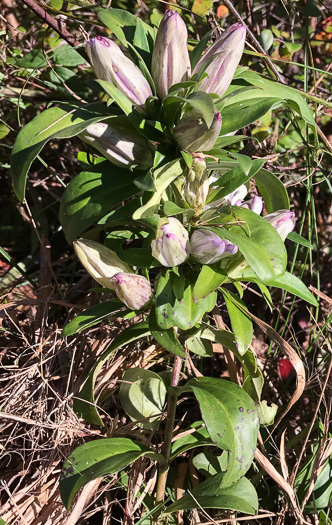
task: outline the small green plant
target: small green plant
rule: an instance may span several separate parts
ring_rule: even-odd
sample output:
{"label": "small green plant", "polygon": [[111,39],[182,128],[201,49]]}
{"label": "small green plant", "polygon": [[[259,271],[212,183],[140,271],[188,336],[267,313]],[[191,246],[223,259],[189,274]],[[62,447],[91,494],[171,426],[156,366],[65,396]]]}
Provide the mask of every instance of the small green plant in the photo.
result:
{"label": "small green plant", "polygon": [[[101,9],[97,14],[114,34],[118,42],[97,35],[86,42],[86,49],[97,78],[91,85],[100,92],[102,101],[77,105],[62,104],[50,107],[25,126],[18,135],[12,154],[12,178],[17,197],[23,202],[27,173],[31,164],[49,139],[79,136],[98,156],[86,157],[86,169],[74,178],[63,193],[60,209],[60,220],[67,239],[85,268],[102,287],[100,303],[80,314],[65,327],[63,335],[68,336],[94,325],[106,317],[135,317],[136,321],[118,335],[95,363],[74,403],[74,411],[92,425],[104,425],[93,394],[96,378],[103,365],[117,350],[134,341],[153,338],[174,361],[171,377],[148,370],[133,368],[125,372],[119,392],[119,399],[126,414],[147,434],[158,431],[159,441],[147,446],[126,437],[112,437],[87,442],[72,453],[63,466],[60,488],[63,502],[69,510],[76,492],[90,480],[119,472],[143,456],[157,462],[159,471],[154,498],[144,501],[147,511],[145,519],[160,523],[179,511],[215,508],[251,514],[258,513],[258,500],[255,488],[245,476],[253,461],[260,424],[272,424],[277,407],[269,407],[261,397],[263,382],[251,345],[254,319],[243,301],[243,282],[251,282],[258,286],[270,307],[272,302],[268,287],[279,287],[315,305],[316,301],[301,280],[286,271],[287,257],[284,241],[287,237],[300,244],[307,242],[293,232],[295,221],[286,190],[279,178],[262,167],[264,160],[251,158],[234,150],[246,137],[236,133],[273,109],[286,105],[314,129],[314,119],[310,109],[297,91],[264,78],[244,67],[238,67],[245,43],[245,28],[240,24],[233,25],[209,47],[210,32],[188,54],[186,26],[179,13],[167,10],[157,31],[133,15],[117,9]],[[191,353],[204,357],[212,356],[212,343],[219,343],[232,352],[245,371],[242,386],[227,380],[199,375],[184,382],[180,380],[181,367]],[[176,501],[168,476],[171,463],[186,451],[204,446],[223,451],[213,460],[207,449],[196,458],[196,467],[205,480]],[[201,415],[184,436],[173,440],[178,397],[191,394],[197,401]],[[208,314],[216,308],[218,292],[228,311],[232,331],[218,328]],[[303,365],[291,349],[289,354],[300,381],[304,379]],[[111,300],[103,301],[103,295],[112,291],[116,296]]]}

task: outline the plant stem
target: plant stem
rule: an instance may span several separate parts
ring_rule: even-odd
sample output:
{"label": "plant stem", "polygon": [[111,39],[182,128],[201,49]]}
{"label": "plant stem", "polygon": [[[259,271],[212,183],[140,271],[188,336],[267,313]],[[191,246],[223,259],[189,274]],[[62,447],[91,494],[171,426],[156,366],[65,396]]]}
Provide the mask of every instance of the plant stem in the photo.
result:
{"label": "plant stem", "polygon": [[[164,499],[166,484],[169,468],[169,464],[175,417],[178,394],[174,388],[178,385],[182,362],[182,360],[179,356],[175,356],[173,367],[170,389],[169,389],[167,405],[167,412],[165,430],[164,441],[161,452],[165,459],[165,464],[160,466],[159,469],[156,493],[156,505],[160,504]],[[154,522],[158,524],[158,521]]]}

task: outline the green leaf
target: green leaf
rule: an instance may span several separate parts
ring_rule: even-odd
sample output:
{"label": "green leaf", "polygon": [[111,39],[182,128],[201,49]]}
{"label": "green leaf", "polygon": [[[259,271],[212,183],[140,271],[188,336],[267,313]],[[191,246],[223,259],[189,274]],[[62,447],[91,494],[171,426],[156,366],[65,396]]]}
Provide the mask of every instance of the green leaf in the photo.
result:
{"label": "green leaf", "polygon": [[221,456],[216,456],[212,450],[207,450],[196,455],[193,459],[193,465],[204,477],[208,478],[215,475],[225,471],[227,467],[228,458],[226,452],[222,453]]}
{"label": "green leaf", "polygon": [[152,458],[156,460],[162,460],[162,456],[153,452],[153,451],[144,445],[138,444],[127,438],[110,438],[106,439],[100,439],[86,443],[75,449],[64,464],[60,481],[60,492],[61,498],[67,510],[69,510],[74,497],[78,490],[90,481],[101,477],[105,475],[110,475],[118,472],[138,459],[143,456]]}
{"label": "green leaf", "polygon": [[260,40],[264,51],[268,51],[272,45],[273,43],[274,37],[272,31],[268,29],[264,29],[261,33],[260,36]]}
{"label": "green leaf", "polygon": [[277,176],[262,167],[254,176],[255,181],[258,189],[260,193],[263,198],[266,208],[269,213],[283,209],[289,209],[290,205],[287,191],[284,185]]}
{"label": "green leaf", "polygon": [[54,50],[53,55],[54,61],[58,64],[65,66],[75,66],[86,63],[86,61],[74,48],[69,45],[62,45]]}
{"label": "green leaf", "polygon": [[[170,461],[172,461],[178,456],[189,450],[202,446],[215,446],[210,437],[206,429],[202,424],[202,422],[195,422],[186,430],[190,431],[185,435],[177,439],[173,442],[171,452]],[[189,433],[193,428],[198,428],[193,432]]]}
{"label": "green leaf", "polygon": [[184,101],[200,114],[208,127],[210,127],[213,121],[215,110],[212,97],[207,93],[199,91],[188,96]]}
{"label": "green leaf", "polygon": [[139,208],[134,212],[133,217],[134,220],[138,220],[142,218],[152,216],[155,212],[158,206],[161,199],[162,194],[171,183],[174,180],[183,173],[183,167],[181,159],[177,159],[170,162],[159,168],[154,171],[154,177],[156,190],[153,194],[149,201],[143,206]]}
{"label": "green leaf", "polygon": [[131,342],[148,336],[150,333],[147,322],[143,322],[132,326],[131,326],[119,334],[102,354],[98,358],[95,364],[90,372],[82,389],[74,400],[73,407],[76,414],[80,417],[84,418],[87,422],[98,425],[103,425],[103,424],[96,406],[94,396],[94,386],[97,376],[103,365],[111,356],[115,351]]}
{"label": "green leaf", "polygon": [[34,49],[22,57],[15,60],[15,64],[20,68],[29,69],[39,69],[47,65],[47,61],[44,55],[43,50],[39,49]]}
{"label": "green leaf", "polygon": [[213,357],[213,348],[211,342],[201,337],[201,333],[202,329],[198,329],[195,334],[186,339],[186,346],[188,351],[204,357]]}
{"label": "green leaf", "polygon": [[118,9],[113,8],[109,9],[99,9],[97,13],[98,17],[116,36],[125,46],[129,42],[142,51],[149,51],[149,47],[146,33],[154,39],[155,32],[154,29],[140,19],[124,9]]}
{"label": "green leaf", "polygon": [[25,193],[26,177],[32,163],[47,142],[53,138],[70,138],[80,133],[90,124],[94,122],[101,121],[112,116],[112,114],[105,104],[99,103],[93,103],[81,107],[63,104],[56,107],[52,107],[39,114],[20,131],[15,141],[11,156],[11,166],[13,186],[18,199],[23,203]]}
{"label": "green leaf", "polygon": [[195,303],[208,296],[212,292],[217,289],[220,285],[226,282],[228,278],[224,271],[221,270],[217,267],[220,266],[216,264],[211,266],[203,265],[198,277],[195,283],[193,290],[193,300]]}
{"label": "green leaf", "polygon": [[212,310],[215,305],[217,296],[214,292],[207,297],[195,303],[192,297],[193,283],[189,277],[179,276],[167,269],[159,278],[156,293],[156,320],[160,328],[164,329],[168,329],[176,326],[183,330],[187,330],[193,327],[202,317],[207,312]]}
{"label": "green leaf", "polygon": [[238,298],[235,294],[222,288],[221,290],[224,297],[225,303],[229,314],[232,330],[234,334],[238,351],[240,355],[244,355],[250,346],[253,336],[253,325],[251,319],[239,306],[246,307],[242,300]]}
{"label": "green leaf", "polygon": [[187,510],[197,508],[217,508],[225,510],[232,510],[253,515],[257,513],[258,507],[258,500],[256,491],[252,484],[244,477],[237,482],[230,486],[225,485],[225,476],[221,473],[210,477],[190,491],[177,501],[172,504],[166,509],[165,513],[169,514],[181,510]]}
{"label": "green leaf", "polygon": [[313,247],[311,243],[306,239],[302,236],[294,232],[291,232],[286,238],[296,243],[309,248],[312,249]]}
{"label": "green leaf", "polygon": [[199,16],[204,17],[209,13],[211,9],[213,4],[212,0],[194,0],[192,7],[192,12]]}
{"label": "green leaf", "polygon": [[67,187],[62,197],[60,205],[60,221],[68,242],[72,242],[86,230],[90,226],[113,208],[118,206],[122,201],[136,193],[137,189],[133,182],[133,175],[129,170],[118,167],[106,161],[92,167],[91,170],[82,172],[73,179]]}
{"label": "green leaf", "polygon": [[258,87],[264,97],[278,97],[280,101],[284,101],[293,109],[314,129],[315,127],[315,119],[314,114],[306,102],[303,96],[296,90],[286,85],[275,82],[262,77],[253,71],[243,70],[240,76],[237,77],[237,81],[241,78],[250,84]]}
{"label": "green leaf", "polygon": [[221,133],[224,135],[245,127],[260,119],[263,116],[270,110],[278,108],[282,105],[282,100],[276,97],[273,98],[269,97],[264,98],[262,95],[260,98],[250,99],[249,100],[242,96],[242,100],[233,104],[225,106],[222,110],[222,124]]}
{"label": "green leaf", "polygon": [[285,272],[282,276],[277,276],[274,280],[269,282],[268,285],[283,289],[303,299],[314,306],[318,307],[318,302],[302,281],[297,277],[289,272]]}
{"label": "green leaf", "polygon": [[[240,207],[233,206],[229,207],[225,207],[221,210],[226,213],[231,212],[226,216],[220,215],[219,223],[228,223],[240,221],[236,224],[228,226],[229,230],[218,228],[214,228],[211,222],[208,229],[217,234],[220,238],[228,240],[237,245],[248,263],[261,281],[266,284],[285,272],[287,260],[287,253],[283,242],[279,234],[268,221],[251,211]],[[236,268],[229,273],[229,276],[233,278],[232,273],[236,272]]]}
{"label": "green leaf", "polygon": [[257,404],[260,400],[264,380],[261,372],[257,365],[256,357],[250,348],[245,354],[241,356],[236,346],[234,333],[223,330],[218,330],[204,329],[201,334],[201,337],[222,345],[231,350],[244,368],[244,375],[243,388]]}
{"label": "green leaf", "polygon": [[129,311],[127,310],[120,312],[124,305],[120,301],[116,300],[112,300],[103,302],[91,307],[79,314],[71,321],[65,326],[62,332],[63,337],[70,336],[76,333],[79,333],[85,329],[89,328],[100,322],[103,319],[115,313],[116,311],[116,316],[120,317],[126,314]]}
{"label": "green leaf", "polygon": [[155,309],[152,309],[149,316],[149,326],[152,336],[164,349],[173,354],[182,357],[186,357],[186,353],[184,351],[182,346],[177,337],[177,335],[173,327],[168,329],[161,329],[157,323]]}
{"label": "green leaf", "polygon": [[[141,368],[133,368],[126,370],[122,377],[122,381],[119,392],[119,398],[123,408],[126,413],[132,420],[137,422],[138,426],[146,430],[152,430],[156,428],[161,420],[162,412],[166,397],[166,387],[160,376],[152,371]],[[139,420],[146,419],[143,421]]]}
{"label": "green leaf", "polygon": [[214,27],[203,36],[191,52],[190,55],[191,69],[193,70],[197,64],[206,48],[211,36],[215,30]]}
{"label": "green leaf", "polygon": [[188,381],[185,387],[193,391],[199,403],[203,419],[212,441],[221,449],[229,451],[229,461],[227,470],[223,479],[223,486],[225,487],[237,482],[249,469],[253,460],[256,446],[259,424],[257,409],[253,401],[245,391],[237,385],[228,381],[217,378],[202,377]]}
{"label": "green leaf", "polygon": [[10,131],[10,128],[4,124],[2,123],[0,123],[0,140],[1,140],[7,136]]}

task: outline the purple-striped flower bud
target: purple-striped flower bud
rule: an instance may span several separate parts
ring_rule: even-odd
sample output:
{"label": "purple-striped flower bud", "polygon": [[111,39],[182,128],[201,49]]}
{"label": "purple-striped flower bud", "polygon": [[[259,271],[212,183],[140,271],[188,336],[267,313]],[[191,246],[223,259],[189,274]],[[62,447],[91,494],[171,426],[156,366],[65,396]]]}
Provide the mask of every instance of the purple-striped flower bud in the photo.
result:
{"label": "purple-striped flower bud", "polygon": [[73,242],[74,249],[81,263],[94,279],[102,286],[104,286],[110,289],[114,289],[114,286],[111,281],[112,277],[119,272],[132,272],[130,266],[124,262],[120,260],[116,253],[99,243],[92,240],[84,239],[79,239]]}
{"label": "purple-striped flower bud", "polygon": [[150,282],[144,277],[139,275],[127,273],[123,273],[119,272],[111,279],[117,296],[128,308],[135,310],[139,310],[148,303],[151,297],[152,293]]}
{"label": "purple-striped flower bud", "polygon": [[294,230],[296,222],[295,219],[295,213],[289,210],[279,210],[265,216],[264,217],[277,231],[283,240],[285,240],[289,233],[290,233]]}
{"label": "purple-striped flower bud", "polygon": [[188,80],[191,74],[191,68],[187,46],[187,30],[186,25],[179,14],[175,11],[170,9],[166,11],[158,29],[152,57],[152,74],[155,84],[158,96],[162,98],[166,97],[169,89],[172,85]]}
{"label": "purple-striped flower bud", "polygon": [[206,52],[198,62],[193,72],[195,74],[206,64],[208,64],[204,72],[208,75],[203,80],[200,86],[200,90],[210,93],[215,93],[221,97],[229,86],[242,56],[245,42],[246,30],[245,26],[240,23],[236,23],[226,30],[214,43]]}
{"label": "purple-striped flower bud", "polygon": [[135,167],[146,170],[152,166],[154,157],[154,151],[152,145],[142,136],[126,121],[126,117],[119,116],[111,119],[111,125],[104,122],[90,124],[79,136],[83,141],[92,146],[115,165],[127,168]]}
{"label": "purple-striped flower bud", "polygon": [[212,264],[232,255],[233,255],[238,251],[238,247],[236,245],[225,239],[221,239],[218,235],[208,230],[203,229],[199,229],[194,231],[190,240],[190,252],[194,259],[203,264]]}
{"label": "purple-striped flower bud", "polygon": [[230,205],[241,206],[243,202],[244,197],[247,195],[248,191],[246,186],[244,185],[239,186],[236,190],[224,197],[226,205]]}
{"label": "purple-striped flower bud", "polygon": [[187,231],[179,220],[170,216],[168,219],[168,223],[164,224],[158,228],[156,238],[151,243],[152,253],[153,257],[159,261],[163,266],[170,267],[178,266],[188,258],[189,254],[189,236]]}
{"label": "purple-striped flower bud", "polygon": [[197,113],[195,110],[190,110],[179,122],[175,127],[173,133],[174,137],[180,148],[190,152],[207,151],[212,149],[219,135],[221,129],[222,119],[220,112],[216,112],[210,129]]}
{"label": "purple-striped flower bud", "polygon": [[260,215],[263,209],[263,201],[262,197],[255,195],[253,198],[247,201],[244,201],[242,205],[241,206],[248,209],[252,211],[258,215]]}
{"label": "purple-striped flower bud", "polygon": [[107,81],[117,87],[133,104],[139,108],[145,105],[146,99],[152,95],[152,91],[148,82],[138,67],[128,58],[124,54],[115,42],[107,38],[101,36],[97,36],[86,42],[86,49],[97,78]]}

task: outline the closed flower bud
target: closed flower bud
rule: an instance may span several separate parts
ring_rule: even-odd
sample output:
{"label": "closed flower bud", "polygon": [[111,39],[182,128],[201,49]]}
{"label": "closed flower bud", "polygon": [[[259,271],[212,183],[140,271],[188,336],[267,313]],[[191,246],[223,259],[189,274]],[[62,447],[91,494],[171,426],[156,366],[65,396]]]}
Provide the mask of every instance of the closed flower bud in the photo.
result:
{"label": "closed flower bud", "polygon": [[258,215],[260,215],[263,209],[263,201],[262,197],[256,195],[251,199],[247,201],[244,202],[241,206],[248,209],[252,211]]}
{"label": "closed flower bud", "polygon": [[195,209],[198,215],[203,210],[209,190],[209,182],[208,173],[206,169],[206,163],[204,159],[197,157],[193,158],[192,165],[187,174],[183,192],[184,197],[187,203],[191,208]]}
{"label": "closed flower bud", "polygon": [[104,286],[110,289],[114,289],[111,279],[117,272],[126,272],[131,273],[132,271],[128,264],[120,260],[116,253],[99,243],[88,239],[79,239],[73,242],[74,249],[81,263],[94,279],[102,286]]}
{"label": "closed flower bud", "polygon": [[159,261],[163,266],[170,267],[177,266],[184,262],[189,257],[189,236],[187,231],[178,219],[171,217],[168,219],[168,223],[164,224],[158,228],[156,239],[152,241],[151,245],[153,257]]}
{"label": "closed flower bud", "polygon": [[126,121],[126,117],[121,117],[112,118],[109,125],[104,122],[90,124],[79,136],[83,141],[92,146],[102,154],[107,159],[117,166],[128,168],[135,167],[146,170],[152,166],[154,157],[154,151],[152,145],[143,137]]}
{"label": "closed flower bud", "polygon": [[295,221],[295,213],[288,210],[281,210],[274,212],[263,217],[277,230],[277,231],[284,241],[290,232],[291,233],[295,227],[296,222]]}
{"label": "closed flower bud", "polygon": [[190,152],[207,151],[212,149],[220,133],[222,121],[222,118],[220,112],[216,112],[210,129],[200,117],[195,110],[189,110],[175,127],[173,133],[175,139],[180,148]]}
{"label": "closed flower bud", "polygon": [[124,54],[115,42],[105,37],[97,36],[86,42],[86,49],[97,78],[107,81],[117,87],[138,108],[144,105],[148,97],[152,96],[152,92],[148,82],[138,67],[128,58]]}
{"label": "closed flower bud", "polygon": [[239,187],[234,191],[228,195],[224,197],[226,205],[230,205],[241,206],[243,202],[244,197],[247,195],[248,191],[246,185],[242,185]]}
{"label": "closed flower bud", "polygon": [[112,279],[112,284],[114,287],[117,297],[129,308],[135,310],[139,310],[148,303],[151,297],[152,293],[150,282],[145,277],[134,274],[119,272]]}
{"label": "closed flower bud", "polygon": [[200,229],[194,231],[190,241],[190,251],[193,258],[202,264],[212,264],[232,255],[238,251],[238,247],[225,239],[221,239],[218,235],[208,230]]}
{"label": "closed flower bud", "polygon": [[166,97],[169,88],[173,85],[189,79],[191,74],[191,68],[187,46],[187,31],[185,23],[177,12],[173,10],[167,10],[160,24],[157,34],[152,57],[152,74],[155,84],[158,96],[162,98]]}
{"label": "closed flower bud", "polygon": [[205,70],[206,76],[200,85],[200,90],[210,93],[215,93],[220,96],[224,94],[230,84],[243,53],[246,33],[246,29],[244,25],[236,23],[224,32],[214,43],[198,62],[193,73],[197,73],[206,64],[208,64]]}

